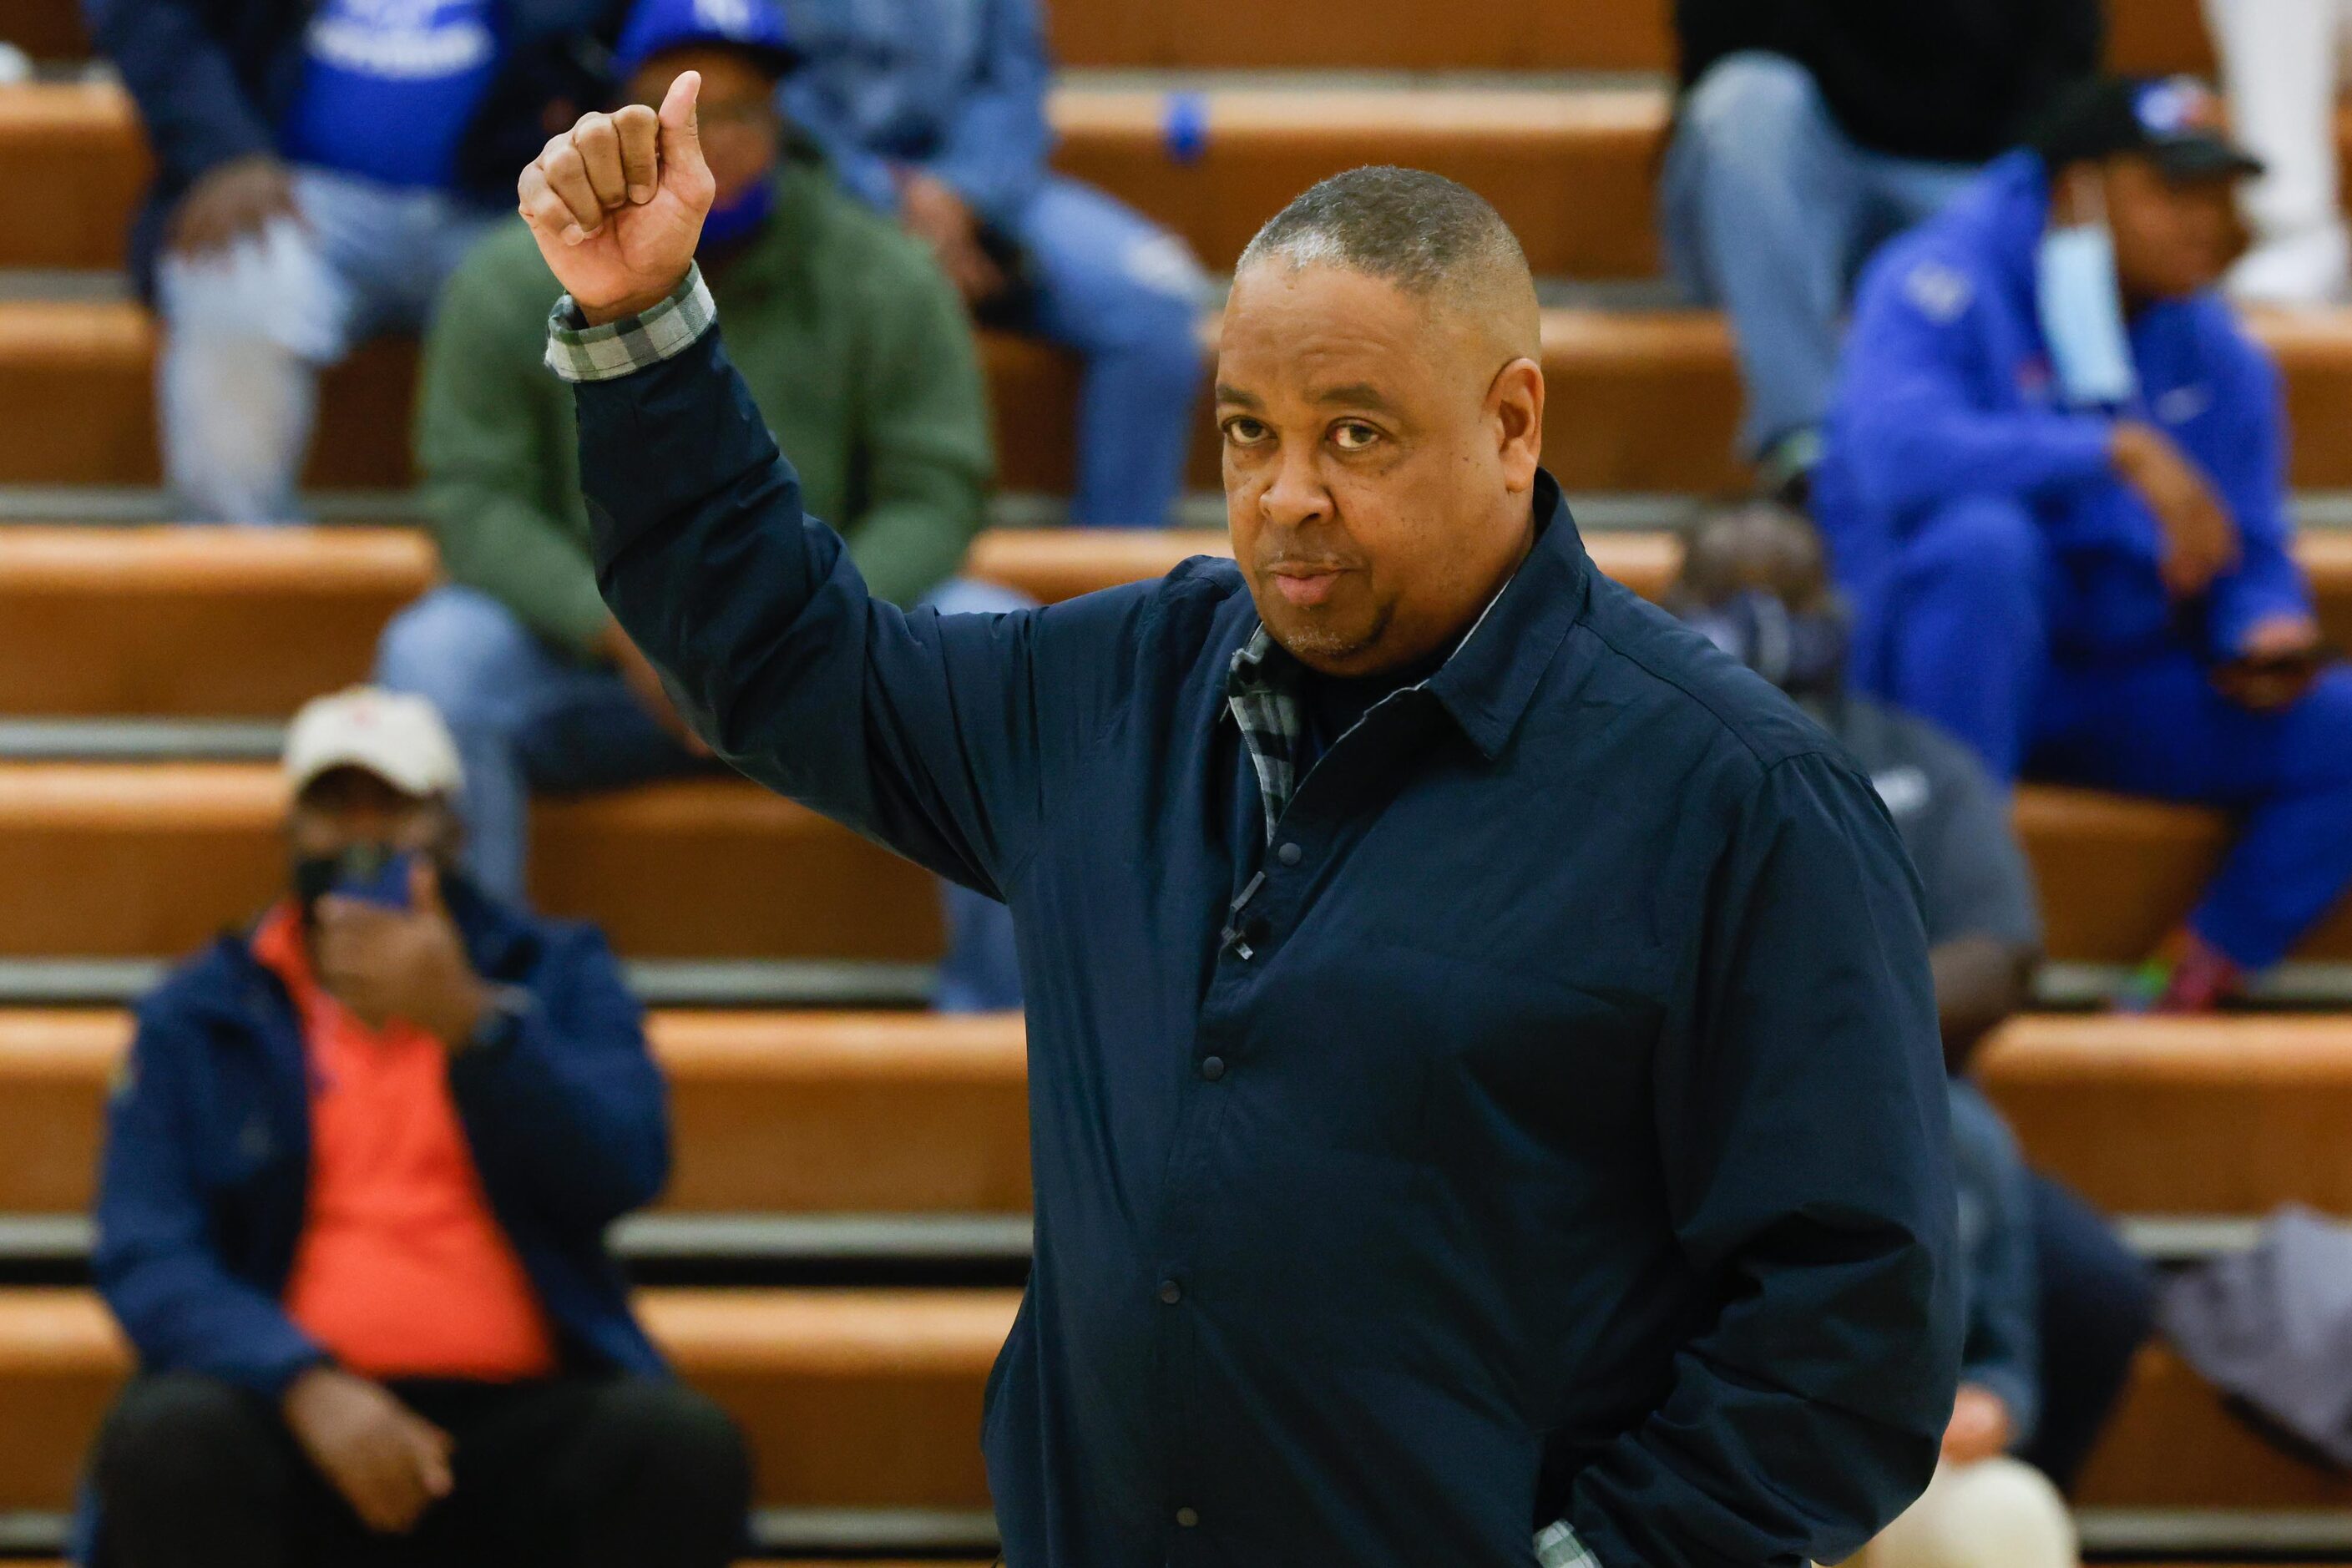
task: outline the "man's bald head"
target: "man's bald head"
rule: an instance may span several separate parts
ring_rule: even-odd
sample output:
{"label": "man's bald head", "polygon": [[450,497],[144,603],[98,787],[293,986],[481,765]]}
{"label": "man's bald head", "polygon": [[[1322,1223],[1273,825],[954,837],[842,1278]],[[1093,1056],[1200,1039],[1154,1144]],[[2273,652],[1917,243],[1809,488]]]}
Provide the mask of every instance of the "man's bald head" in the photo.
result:
{"label": "man's bald head", "polygon": [[1443,311],[1467,317],[1504,358],[1539,356],[1539,312],[1531,272],[1517,237],[1485,197],[1454,181],[1429,172],[1390,166],[1366,166],[1328,178],[1303,193],[1262,227],[1241,255],[1236,275],[1264,264],[1295,269],[1328,265],[1381,279]]}

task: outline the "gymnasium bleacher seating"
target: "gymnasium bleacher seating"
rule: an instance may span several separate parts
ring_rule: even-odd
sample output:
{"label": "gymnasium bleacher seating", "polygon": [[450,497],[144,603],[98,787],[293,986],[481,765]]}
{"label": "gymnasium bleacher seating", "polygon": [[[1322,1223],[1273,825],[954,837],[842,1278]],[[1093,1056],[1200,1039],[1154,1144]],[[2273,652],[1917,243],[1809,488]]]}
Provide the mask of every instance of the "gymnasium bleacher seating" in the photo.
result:
{"label": "gymnasium bleacher seating", "polygon": [[[11,0],[0,33],[47,63],[40,84],[0,90],[0,1550],[52,1550],[87,1437],[126,1365],[122,1345],[78,1277],[98,1125],[136,981],[256,907],[279,878],[271,731],[304,697],[362,676],[383,622],[430,579],[431,546],[405,522],[411,347],[377,343],[330,377],[310,482],[373,524],[267,531],[89,524],[152,512],[157,472],[150,374],[155,331],[114,270],[146,157],[121,90],[89,73],[74,0]],[[538,898],[552,910],[593,916],[690,1005],[656,1014],[656,1047],[674,1087],[678,1172],[660,1208],[623,1229],[621,1249],[665,1282],[643,1298],[648,1321],[685,1371],[741,1419],[760,1457],[762,1544],[796,1558],[893,1551],[985,1561],[989,1529],[976,1438],[982,1380],[1013,1313],[1029,1200],[1021,1022],[753,1004],[901,1000],[939,942],[936,892],[926,878],[797,807],[716,778],[552,805],[539,815]],[[1740,483],[1727,453],[1737,396],[1727,335],[1713,315],[1658,308],[1648,201],[1667,107],[1667,0],[1562,0],[1548,6],[1360,0],[1339,26],[1316,0],[1269,0],[1242,15],[1223,0],[1046,0],[1066,78],[1052,104],[1066,167],[1138,203],[1224,267],[1262,217],[1314,178],[1360,161],[1412,162],[1465,178],[1505,209],[1547,279],[1548,461],[1581,495],[1595,558],[1644,593],[1665,581],[1677,509]],[[1986,1048],[1985,1080],[2035,1160],[2132,1222],[2131,1234],[2165,1257],[2233,1244],[2250,1218],[2285,1200],[2352,1214],[2352,1016],[2310,1010],[2177,1024],[2052,1013],[2019,1020]],[[2099,1552],[2352,1556],[2352,1489],[2264,1446],[2169,1352],[2152,1349],[2083,1490],[2086,1539]],[[2062,967],[2100,976],[2137,959],[2179,918],[2220,847],[2219,817],[2075,792],[2028,790],[2018,805]],[[2352,444],[2312,434],[2352,428],[2352,314],[2259,321],[2285,370],[2298,430],[2294,478],[2323,521],[2352,481]],[[1140,577],[1223,542],[1214,531],[1087,534],[999,528],[980,541],[971,570],[1050,600]],[[1008,493],[1053,496],[1067,487],[1073,368],[1046,350],[995,339],[986,347]],[[2113,58],[2129,69],[2210,68],[2196,0],[2110,0]],[[2311,528],[2304,543],[2332,640],[2352,647],[2352,532]],[[2309,1005],[2352,994],[2352,909],[2301,953],[2285,998]],[[1168,144],[1171,91],[1200,92],[1208,132],[1197,151]],[[1193,482],[1217,482],[1205,422]]]}

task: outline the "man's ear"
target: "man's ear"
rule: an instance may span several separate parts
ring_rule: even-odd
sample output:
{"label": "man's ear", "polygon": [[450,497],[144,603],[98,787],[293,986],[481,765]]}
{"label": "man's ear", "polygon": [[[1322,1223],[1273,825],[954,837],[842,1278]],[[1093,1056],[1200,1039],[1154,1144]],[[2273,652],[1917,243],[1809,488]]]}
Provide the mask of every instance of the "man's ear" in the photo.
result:
{"label": "man's ear", "polygon": [[1546,391],[1542,369],[1535,360],[1522,356],[1512,360],[1496,374],[1488,392],[1488,406],[1498,445],[1498,452],[1508,489],[1516,494],[1530,489],[1540,461]]}

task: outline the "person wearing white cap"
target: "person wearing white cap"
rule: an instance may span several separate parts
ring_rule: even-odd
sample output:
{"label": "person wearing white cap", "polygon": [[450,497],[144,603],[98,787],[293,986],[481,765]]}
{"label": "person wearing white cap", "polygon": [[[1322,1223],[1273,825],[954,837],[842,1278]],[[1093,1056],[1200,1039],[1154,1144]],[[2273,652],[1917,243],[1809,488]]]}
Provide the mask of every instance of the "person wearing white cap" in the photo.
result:
{"label": "person wearing white cap", "polygon": [[312,701],[296,717],[285,752],[290,890],[248,931],[226,936],[175,971],[142,1005],[131,1057],[110,1109],[93,1265],[98,1288],[138,1354],[139,1371],[98,1438],[78,1560],[115,1568],[241,1568],[247,1564],[546,1563],[572,1568],[719,1568],[741,1546],[751,1482],[741,1436],[716,1405],[675,1383],[635,1318],[603,1233],[660,1190],[668,1168],[665,1090],[614,957],[592,927],[534,920],[483,896],[456,868],[460,761],[445,723],[425,700],[361,687]]}

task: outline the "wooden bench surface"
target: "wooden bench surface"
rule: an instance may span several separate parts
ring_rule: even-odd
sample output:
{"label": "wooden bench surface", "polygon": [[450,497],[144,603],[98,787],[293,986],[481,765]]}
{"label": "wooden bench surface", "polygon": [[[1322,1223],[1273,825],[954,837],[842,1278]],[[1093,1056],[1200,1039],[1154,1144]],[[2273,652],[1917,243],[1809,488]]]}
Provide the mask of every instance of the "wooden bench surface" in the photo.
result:
{"label": "wooden bench surface", "polygon": [[[687,1378],[727,1406],[751,1439],[762,1502],[809,1507],[987,1507],[978,1440],[982,1381],[1016,1310],[1013,1291],[649,1290],[639,1299],[646,1322]],[[2352,1506],[2352,1481],[2322,1474],[2272,1450],[2224,1412],[2218,1398],[2168,1351],[2145,1354],[2121,1415],[2086,1475],[2080,1500],[2089,1507],[2309,1508]],[[126,1349],[95,1297],[75,1289],[0,1290],[0,1509],[61,1510],[68,1506],[89,1438],[130,1367]]]}
{"label": "wooden bench surface", "polygon": [[[1721,318],[1710,311],[1550,309],[1542,317],[1548,395],[1544,458],[1570,491],[1715,495],[1738,491],[1745,480],[1730,452],[1739,398],[1729,336]],[[130,303],[0,300],[0,484],[154,484],[159,475],[151,382],[154,331],[145,312]],[[407,444],[415,351],[406,341],[379,340],[327,374],[308,481],[321,488],[402,488],[413,481]],[[2281,363],[2294,429],[2293,479],[2300,489],[2352,487],[2352,444],[2328,439],[2328,432],[2352,427],[2352,310],[2250,318]],[[1076,376],[1074,361],[1039,343],[985,333],[982,356],[999,420],[999,485],[1011,492],[1068,493]],[[1189,480],[1196,489],[1217,489],[1220,473],[1214,432],[1205,409],[1197,422]]]}
{"label": "wooden bench surface", "polygon": [[[1434,7],[1423,0],[1368,0],[1350,9],[1348,26],[1335,26],[1328,8],[1311,0],[1267,0],[1242,18],[1218,0],[1163,0],[1141,6],[1126,0],[1057,0],[1045,8],[1054,58],[1065,66],[1166,68],[1664,70],[1674,58],[1668,0],[1568,0],[1535,8],[1496,0]],[[2132,71],[2209,70],[2212,57],[2195,0],[2109,0],[2109,58]],[[89,49],[75,0],[13,0],[0,36],[40,59],[78,60]]]}
{"label": "wooden bench surface", "polygon": [[[434,579],[434,550],[424,533],[399,528],[40,527],[0,527],[0,712],[16,716],[284,717],[311,695],[366,678],[383,623]],[[1191,555],[1230,553],[1223,530],[987,531],[975,541],[966,570],[1047,602],[1163,574]],[[1588,544],[1603,569],[1647,595],[1659,593],[1680,559],[1675,540],[1663,533],[1594,533]],[[2352,606],[2352,569],[2347,569],[2347,606]]]}
{"label": "wooden bench surface", "polygon": [[[1019,1016],[950,1017],[919,1013],[657,1012],[649,1033],[671,1088],[677,1165],[661,1207],[679,1214],[1023,1214],[1030,1207],[1024,1026]],[[2290,1200],[2351,1215],[2352,1016],[2262,1016],[2185,1020],[2038,1015],[2015,1021],[1983,1048],[1979,1079],[2017,1130],[2030,1157],[2114,1214],[2257,1215]],[[0,1010],[0,1214],[68,1215],[89,1207],[105,1089],[130,1037],[129,1016],[112,1010]]]}

